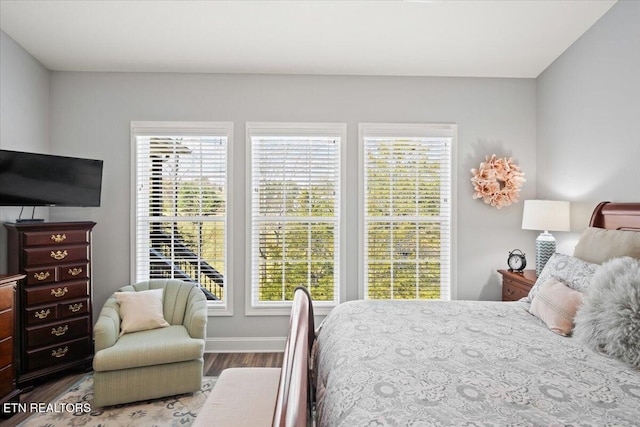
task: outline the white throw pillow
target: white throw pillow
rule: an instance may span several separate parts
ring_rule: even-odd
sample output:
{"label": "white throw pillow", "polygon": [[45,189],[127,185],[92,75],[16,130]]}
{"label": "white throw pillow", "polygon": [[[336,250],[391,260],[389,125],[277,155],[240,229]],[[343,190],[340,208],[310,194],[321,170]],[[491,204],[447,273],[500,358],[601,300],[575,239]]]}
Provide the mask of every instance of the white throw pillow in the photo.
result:
{"label": "white throw pillow", "polygon": [[163,316],[163,289],[134,292],[117,292],[113,295],[120,306],[121,328],[120,336],[128,333],[170,326]]}
{"label": "white throw pillow", "polygon": [[571,256],[559,253],[555,253],[548,261],[525,300],[525,301],[532,302],[541,285],[548,281],[551,278],[555,278],[570,288],[583,293],[588,289],[592,278],[595,272],[599,269],[600,265],[587,262]]}

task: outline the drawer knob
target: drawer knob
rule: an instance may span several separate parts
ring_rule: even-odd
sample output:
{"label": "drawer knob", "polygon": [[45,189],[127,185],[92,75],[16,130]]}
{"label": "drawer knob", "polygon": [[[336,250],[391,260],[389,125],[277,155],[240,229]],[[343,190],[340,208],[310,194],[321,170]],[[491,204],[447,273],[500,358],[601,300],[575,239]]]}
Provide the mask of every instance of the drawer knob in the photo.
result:
{"label": "drawer knob", "polygon": [[50,309],[46,309],[45,311],[44,309],[42,310],[34,313],[34,316],[39,319],[43,319],[47,318],[50,313],[51,313]]}
{"label": "drawer knob", "polygon": [[81,268],[72,268],[74,269],[69,269],[68,272],[71,276],[76,276],[83,272],[83,269]]}
{"label": "drawer knob", "polygon": [[84,307],[82,303],[75,303],[77,304],[72,304],[68,307],[71,312],[77,312]]}
{"label": "drawer knob", "polygon": [[59,337],[60,336],[64,335],[68,330],[68,325],[63,326],[65,327],[60,326],[56,328],[52,328],[51,330],[51,334]]}
{"label": "drawer knob", "polygon": [[46,272],[35,273],[34,276],[35,279],[39,281],[41,281],[46,280],[49,276],[50,278],[50,274],[47,270]]}
{"label": "drawer knob", "polygon": [[53,234],[55,235],[51,235],[51,240],[52,240],[57,243],[60,243],[66,240],[66,234]]}
{"label": "drawer knob", "polygon": [[52,250],[50,256],[53,258],[57,260],[61,260],[65,258],[68,254],[68,253],[66,250],[62,251],[59,250],[55,252],[53,251]]}
{"label": "drawer knob", "polygon": [[63,347],[65,348],[59,348],[56,350],[52,350],[51,356],[58,358],[64,357],[68,351],[68,346]]}
{"label": "drawer knob", "polygon": [[62,288],[54,289],[51,290],[51,295],[57,298],[64,296],[68,291],[68,288],[66,287]]}

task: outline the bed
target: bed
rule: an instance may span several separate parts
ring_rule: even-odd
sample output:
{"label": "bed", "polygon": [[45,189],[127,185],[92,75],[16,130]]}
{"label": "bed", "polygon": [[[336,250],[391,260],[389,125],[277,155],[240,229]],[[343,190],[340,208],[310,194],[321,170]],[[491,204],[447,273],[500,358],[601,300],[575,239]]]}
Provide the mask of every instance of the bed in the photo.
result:
{"label": "bed", "polygon": [[[449,301],[381,301],[360,300],[342,303],[328,315],[318,332],[315,368],[317,395],[317,426],[322,427],[539,425],[551,426],[562,425],[615,426],[636,425],[640,422],[640,370],[621,361],[588,348],[578,338],[561,336],[553,332],[538,318],[529,313],[530,302]],[[598,228],[640,231],[640,204],[601,203],[593,213],[590,225]]]}

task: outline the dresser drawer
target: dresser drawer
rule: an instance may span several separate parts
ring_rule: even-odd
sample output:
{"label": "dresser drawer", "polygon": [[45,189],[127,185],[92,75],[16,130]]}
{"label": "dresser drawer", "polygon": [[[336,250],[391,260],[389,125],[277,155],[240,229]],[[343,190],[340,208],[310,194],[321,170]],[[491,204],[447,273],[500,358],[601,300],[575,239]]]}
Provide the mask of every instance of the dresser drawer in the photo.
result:
{"label": "dresser drawer", "polygon": [[83,300],[66,301],[58,305],[58,314],[59,318],[67,318],[71,316],[81,315],[89,312],[89,299],[81,299]]}
{"label": "dresser drawer", "polygon": [[57,283],[51,286],[25,289],[26,295],[26,301],[27,305],[46,304],[58,301],[61,299],[71,299],[84,297],[89,295],[89,287],[87,279],[81,281]]}
{"label": "dresser drawer", "polygon": [[73,316],[83,315],[89,312],[89,301],[86,297],[82,299],[68,300],[55,304],[52,304],[44,306],[40,305],[34,307],[30,307],[25,310],[26,316],[26,322],[28,326],[31,326],[45,323],[49,323],[54,321],[64,319]]}
{"label": "dresser drawer", "polygon": [[84,278],[88,278],[89,266],[87,262],[82,262],[84,263],[73,264],[62,266],[57,267],[58,271],[58,280],[63,281]]}
{"label": "dresser drawer", "polygon": [[13,347],[13,341],[12,337],[3,339],[0,343],[0,368],[1,368],[12,363]]}
{"label": "dresser drawer", "polygon": [[33,327],[26,328],[26,341],[29,348],[63,342],[75,338],[89,335],[89,320],[87,316],[82,318],[72,319],[43,326]]}
{"label": "dresser drawer", "polygon": [[522,298],[527,296],[530,290],[530,286],[525,285],[509,279],[504,279],[503,284],[503,291],[502,295],[503,301],[516,301]]}
{"label": "dresser drawer", "polygon": [[14,312],[11,310],[7,310],[0,313],[0,339],[2,339],[13,335],[13,320]]}
{"label": "dresser drawer", "polygon": [[51,266],[52,267],[43,267],[27,268],[25,269],[26,279],[26,284],[31,285],[44,284],[56,281],[56,271],[55,267]]}
{"label": "dresser drawer", "polygon": [[90,353],[90,342],[88,338],[83,338],[76,340],[62,343],[52,346],[37,350],[27,351],[26,364],[26,369],[33,370],[50,366],[52,365],[75,361],[85,357]]}
{"label": "dresser drawer", "polygon": [[30,267],[38,265],[47,265],[65,263],[76,261],[85,261],[89,259],[89,245],[79,245],[77,246],[67,246],[59,248],[52,248],[24,249],[25,265],[26,267]]}
{"label": "dresser drawer", "polygon": [[14,290],[13,286],[2,286],[0,289],[0,311],[4,311],[13,307]]}
{"label": "dresser drawer", "polygon": [[25,311],[26,321],[27,325],[35,325],[55,321],[58,317],[57,309],[59,304],[52,304],[45,306],[40,306],[27,308]]}
{"label": "dresser drawer", "polygon": [[14,374],[12,365],[8,365],[4,367],[0,367],[0,396],[3,396],[13,390],[14,386]]}
{"label": "dresser drawer", "polygon": [[42,232],[24,232],[23,243],[24,247],[41,246],[47,246],[66,245],[78,243],[89,243],[89,233],[85,230],[76,230],[60,231],[56,230],[55,232],[50,232],[46,231]]}

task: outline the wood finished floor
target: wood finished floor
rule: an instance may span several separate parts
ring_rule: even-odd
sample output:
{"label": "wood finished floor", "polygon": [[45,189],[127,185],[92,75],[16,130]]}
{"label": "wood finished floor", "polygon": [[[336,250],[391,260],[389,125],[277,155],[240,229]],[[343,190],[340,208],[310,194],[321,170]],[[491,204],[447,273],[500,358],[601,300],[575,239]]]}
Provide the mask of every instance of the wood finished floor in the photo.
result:
{"label": "wood finished floor", "polygon": [[[206,353],[204,356],[204,366],[203,371],[205,376],[219,376],[221,372],[225,369],[233,367],[278,367],[282,366],[283,353]],[[33,402],[42,403],[49,403],[61,394],[83,376],[85,372],[75,372],[68,375],[58,377],[47,382],[36,386],[30,391],[22,394],[20,400],[23,403],[29,403]],[[26,413],[20,413],[6,420],[0,418],[0,426],[4,427],[15,426],[28,418],[32,414]]]}

